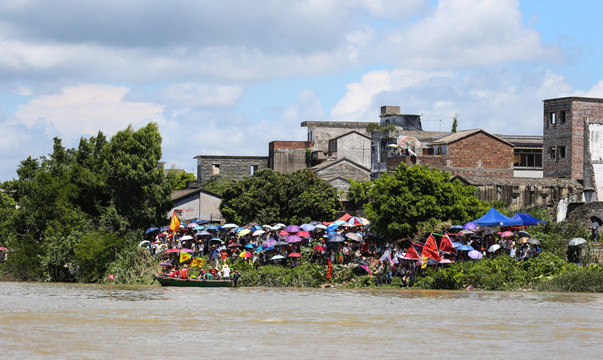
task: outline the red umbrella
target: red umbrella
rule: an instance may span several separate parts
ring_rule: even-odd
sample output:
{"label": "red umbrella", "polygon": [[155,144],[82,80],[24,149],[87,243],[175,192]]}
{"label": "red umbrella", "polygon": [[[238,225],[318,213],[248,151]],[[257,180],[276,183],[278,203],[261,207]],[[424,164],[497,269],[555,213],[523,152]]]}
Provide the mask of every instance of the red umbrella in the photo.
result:
{"label": "red umbrella", "polygon": [[180,252],[180,249],[174,248],[173,248],[166,250],[165,254],[166,253],[171,253]]}
{"label": "red umbrella", "polygon": [[285,231],[286,230],[282,230],[278,233],[280,236],[284,236],[289,235],[289,232]]}
{"label": "red umbrella", "polygon": [[226,247],[230,248],[239,247],[243,247],[243,245],[239,243],[235,242],[230,244]]}
{"label": "red umbrella", "polygon": [[299,258],[303,256],[300,253],[294,252],[295,253],[291,253],[287,256],[290,257],[295,257]]}
{"label": "red umbrella", "polygon": [[0,251],[4,251],[8,249],[5,247],[0,247]]}
{"label": "red umbrella", "polygon": [[509,231],[504,231],[501,235],[501,237],[504,237],[502,238],[507,237],[514,236],[515,234],[513,232]]}
{"label": "red umbrella", "polygon": [[325,251],[326,249],[325,247],[321,246],[315,246],[314,245],[313,250],[320,251]]}
{"label": "red umbrella", "polygon": [[299,231],[296,235],[300,237],[310,237],[310,235],[307,231],[301,230],[303,231]]}

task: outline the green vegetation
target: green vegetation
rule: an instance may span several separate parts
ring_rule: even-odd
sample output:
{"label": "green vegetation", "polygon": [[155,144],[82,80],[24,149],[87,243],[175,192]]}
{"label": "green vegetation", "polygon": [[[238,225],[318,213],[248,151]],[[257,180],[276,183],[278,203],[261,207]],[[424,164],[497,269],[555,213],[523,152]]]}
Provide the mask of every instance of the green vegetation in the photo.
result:
{"label": "green vegetation", "polygon": [[0,184],[0,237],[3,245],[10,249],[8,259],[0,264],[0,277],[4,279],[61,281],[101,281],[106,275],[108,266],[119,259],[127,258],[142,236],[142,231],[151,225],[164,221],[165,215],[171,207],[170,195],[177,183],[176,178],[164,177],[162,169],[157,166],[161,156],[161,138],[157,124],[151,123],[136,131],[131,127],[118,132],[109,140],[101,133],[88,139],[82,138],[77,149],[64,147],[60,139],[55,138],[52,153],[39,159],[28,158],[22,161],[17,171],[18,178]]}
{"label": "green vegetation", "polygon": [[392,131],[396,129],[396,126],[392,124],[383,126],[377,123],[370,123],[369,125],[368,123],[366,130],[370,133],[385,131]]}
{"label": "green vegetation", "polygon": [[603,291],[603,270],[598,266],[580,267],[554,255],[543,253],[541,256],[520,262],[507,256],[499,256],[495,258],[452,264],[447,268],[435,270],[429,269],[425,275],[417,278],[415,287],[427,289],[448,289],[455,290],[464,289],[470,285],[476,288],[488,290],[517,290],[532,289],[550,291],[597,292]]}
{"label": "green vegetation", "polygon": [[392,174],[385,173],[379,178],[369,183],[352,182],[349,191],[349,198],[358,203],[364,203],[363,207],[366,214],[371,223],[371,229],[377,233],[394,238],[410,237],[418,233],[429,232],[437,225],[443,221],[449,220],[457,224],[463,223],[477,218],[487,211],[488,205],[478,200],[474,194],[475,189],[469,186],[465,186],[458,180],[450,181],[450,174],[436,169],[430,169],[425,166],[417,166],[409,167],[401,163]]}
{"label": "green vegetation", "polygon": [[309,169],[298,170],[290,174],[276,172],[270,169],[263,169],[250,176],[238,181],[232,181],[222,195],[220,210],[226,221],[241,224],[252,222],[264,224],[282,222],[289,224],[299,224],[317,219],[331,219],[342,206],[338,198],[337,190]]}

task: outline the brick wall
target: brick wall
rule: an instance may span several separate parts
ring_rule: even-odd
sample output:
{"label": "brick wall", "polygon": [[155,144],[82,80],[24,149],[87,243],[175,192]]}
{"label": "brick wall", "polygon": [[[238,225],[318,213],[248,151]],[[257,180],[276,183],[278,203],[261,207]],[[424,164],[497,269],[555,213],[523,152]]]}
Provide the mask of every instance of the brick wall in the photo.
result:
{"label": "brick wall", "polygon": [[[584,125],[586,121],[593,123],[603,123],[603,99],[571,97],[545,100],[543,108],[543,169],[545,177],[560,177],[584,180]],[[565,157],[560,152],[561,147],[565,147]],[[555,157],[551,156],[551,148],[555,149]],[[554,122],[550,119],[553,113],[555,117]],[[565,121],[562,113],[565,112]]]}
{"label": "brick wall", "polygon": [[452,143],[448,145],[448,160],[450,160],[450,167],[455,168],[476,168],[506,170],[512,171],[513,155],[513,146],[486,134],[480,132]]}

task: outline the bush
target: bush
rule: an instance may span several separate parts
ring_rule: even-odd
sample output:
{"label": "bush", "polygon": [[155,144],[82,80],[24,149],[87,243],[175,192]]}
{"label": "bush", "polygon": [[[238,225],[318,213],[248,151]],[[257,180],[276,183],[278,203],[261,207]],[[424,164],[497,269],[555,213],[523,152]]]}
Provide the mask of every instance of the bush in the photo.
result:
{"label": "bush", "polygon": [[[153,283],[153,279],[152,275],[158,271],[157,258],[151,255],[148,249],[132,245],[122,250],[118,255],[116,260],[108,266],[108,274],[114,274],[116,284],[149,284]],[[107,276],[104,276],[102,280],[105,282],[107,281]]]}
{"label": "bush", "polygon": [[303,263],[292,269],[280,266],[268,265],[262,266],[257,269],[249,268],[241,273],[240,286],[246,286],[282,287],[317,287],[325,282],[325,274],[326,270],[324,266],[306,263]]}
{"label": "bush", "polygon": [[578,267],[577,265],[571,265],[566,269],[568,270],[554,277],[544,279],[534,287],[537,290],[544,291],[567,292],[603,292],[603,268],[599,266]]}

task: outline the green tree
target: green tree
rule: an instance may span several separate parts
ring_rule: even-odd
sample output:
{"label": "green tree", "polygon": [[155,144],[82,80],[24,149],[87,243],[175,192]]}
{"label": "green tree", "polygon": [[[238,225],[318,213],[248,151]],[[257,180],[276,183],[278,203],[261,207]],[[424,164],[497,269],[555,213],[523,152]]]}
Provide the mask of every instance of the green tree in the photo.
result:
{"label": "green tree", "polygon": [[264,224],[282,222],[297,224],[312,220],[331,219],[341,207],[341,203],[338,198],[337,190],[325,181],[319,178],[309,169],[299,170],[290,174],[279,173],[269,169],[263,169],[250,176],[238,181],[232,181],[223,193],[220,208],[222,214],[229,222],[244,223],[253,221]]}
{"label": "green tree", "polygon": [[455,223],[463,223],[479,217],[487,210],[487,206],[475,197],[473,187],[465,186],[458,180],[450,181],[450,174],[436,169],[430,169],[425,166],[408,166],[401,164],[390,174],[386,173],[374,181],[368,192],[368,197],[364,209],[374,231],[394,238],[411,236],[418,231],[430,231],[437,224],[448,219]]}
{"label": "green tree", "polygon": [[186,188],[187,182],[196,180],[195,174],[182,171],[177,171],[174,169],[169,169],[167,173],[168,182],[173,190],[180,190]]}
{"label": "green tree", "polygon": [[453,133],[457,132],[458,120],[458,115],[456,112],[453,117],[453,122],[451,130]]}
{"label": "green tree", "polygon": [[110,194],[112,203],[119,215],[127,219],[132,228],[144,228],[161,221],[171,206],[170,199],[172,189],[162,170],[158,165],[161,155],[161,138],[157,123],[149,123],[148,125],[136,131],[130,126],[126,129],[117,133],[112,137],[107,149],[105,167],[107,174],[107,184]]}

